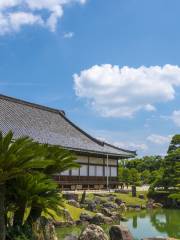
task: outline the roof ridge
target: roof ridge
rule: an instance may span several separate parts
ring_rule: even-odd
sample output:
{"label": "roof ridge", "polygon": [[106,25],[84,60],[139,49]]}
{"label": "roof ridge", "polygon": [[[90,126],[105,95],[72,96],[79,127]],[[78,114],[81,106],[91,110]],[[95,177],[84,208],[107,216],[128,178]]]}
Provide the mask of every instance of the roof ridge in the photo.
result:
{"label": "roof ridge", "polygon": [[77,130],[83,134],[97,144],[103,147],[104,146],[106,145],[118,150],[123,151],[129,153],[136,154],[136,151],[132,151],[123,149],[106,142],[100,140],[92,136],[84,130],[82,129],[74,123],[66,116],[64,111],[62,110],[57,109],[53,108],[38,104],[30,102],[16,98],[7,96],[2,94],[0,94],[0,99],[2,99],[16,103],[40,109],[46,111],[47,111],[58,114],[67,122]]}
{"label": "roof ridge", "polygon": [[60,112],[58,113],[68,122],[79,131],[95,142],[100,145],[103,146],[104,146],[104,142],[101,141],[92,136],[84,130],[79,127],[68,118],[63,114]]}
{"label": "roof ridge", "polygon": [[0,99],[4,99],[10,101],[20,104],[28,106],[33,107],[40,109],[49,111],[55,113],[62,113],[60,114],[65,115],[65,111],[63,110],[61,110],[49,107],[39,104],[34,103],[24,100],[8,96],[1,94],[0,95]]}
{"label": "roof ridge", "polygon": [[105,142],[104,141],[105,144],[116,149],[127,152],[132,153],[137,155],[136,151],[126,150],[128,149],[123,149],[119,147],[109,143]]}
{"label": "roof ridge", "polygon": [[36,108],[48,111],[59,114],[68,122],[79,131],[98,144],[102,146],[105,144],[101,141],[95,138],[79,127],[75,124],[69,119],[65,116],[65,112],[62,110],[60,110],[53,108],[38,104],[26,101],[27,100],[23,100],[16,98],[12,97],[1,94],[0,93],[0,98],[3,99],[14,102],[20,104],[22,104],[27,106],[36,107]]}

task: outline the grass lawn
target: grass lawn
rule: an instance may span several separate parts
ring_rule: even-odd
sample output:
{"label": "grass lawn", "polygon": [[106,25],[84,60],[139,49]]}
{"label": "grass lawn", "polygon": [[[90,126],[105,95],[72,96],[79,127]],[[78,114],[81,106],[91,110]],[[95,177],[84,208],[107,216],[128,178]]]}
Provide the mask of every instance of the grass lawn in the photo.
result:
{"label": "grass lawn", "polygon": [[89,215],[93,216],[94,214],[93,212],[85,210],[86,209],[77,208],[71,205],[67,204],[65,204],[65,207],[71,215],[72,218],[74,218],[72,219],[76,221],[77,219],[78,221],[81,213],[87,213]]}
{"label": "grass lawn", "polygon": [[115,194],[117,197],[118,198],[125,202],[126,202],[127,205],[145,205],[147,201],[147,192],[137,192],[137,196],[140,194],[143,194],[145,197],[145,199],[141,199],[137,197],[132,197],[131,194],[132,193],[127,194],[115,193]]}
{"label": "grass lawn", "polygon": [[[91,216],[95,215],[96,214],[90,211],[84,210],[86,209],[77,208],[73,206],[66,203],[64,203],[64,208],[69,212],[71,216],[74,221],[79,220],[81,213],[86,213]],[[59,215],[55,212],[52,210],[48,209],[48,212],[51,213],[51,214],[56,221],[59,222],[64,222],[65,220],[63,215]],[[46,216],[46,214],[42,214],[45,216]]]}
{"label": "grass lawn", "polygon": [[[126,202],[127,205],[145,205],[147,200],[147,192],[143,191],[138,191],[137,194],[137,196],[139,196],[139,194],[143,194],[145,197],[145,199],[141,199],[138,197],[134,197],[133,198],[131,193],[127,194],[117,193],[111,193],[114,195],[118,198],[125,202]],[[87,193],[87,199],[89,199],[93,200],[94,196],[93,193]],[[107,197],[100,197],[103,199],[107,200]],[[107,195],[109,194],[108,192]]]}

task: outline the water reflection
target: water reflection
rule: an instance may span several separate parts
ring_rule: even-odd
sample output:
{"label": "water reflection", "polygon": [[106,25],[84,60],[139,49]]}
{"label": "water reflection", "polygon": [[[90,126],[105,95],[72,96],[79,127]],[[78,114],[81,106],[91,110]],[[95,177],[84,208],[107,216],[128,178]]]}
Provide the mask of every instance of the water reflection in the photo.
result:
{"label": "water reflection", "polygon": [[151,210],[147,211],[135,212],[128,213],[127,217],[129,219],[127,223],[129,229],[132,233],[135,238],[137,239],[141,239],[144,237],[149,237],[166,236],[178,238],[180,238],[180,210],[158,209],[156,210]]}
{"label": "water reflection", "polygon": [[161,209],[162,210],[157,210],[152,212],[150,216],[151,216],[151,222],[154,227],[161,233],[167,233],[168,237],[169,236],[180,238],[180,211],[178,210],[167,210],[165,211]]}

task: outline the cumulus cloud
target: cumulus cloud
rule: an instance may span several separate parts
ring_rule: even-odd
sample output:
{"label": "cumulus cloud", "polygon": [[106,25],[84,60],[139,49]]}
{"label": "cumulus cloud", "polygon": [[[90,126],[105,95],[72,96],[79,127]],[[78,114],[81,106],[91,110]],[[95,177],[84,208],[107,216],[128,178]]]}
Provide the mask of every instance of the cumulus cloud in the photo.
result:
{"label": "cumulus cloud", "polygon": [[180,127],[180,110],[176,110],[174,111],[173,112],[171,118],[175,124],[179,127]]}
{"label": "cumulus cloud", "polygon": [[169,143],[170,143],[171,139],[172,139],[172,135],[164,136],[156,134],[151,134],[151,135],[147,137],[147,140],[155,144],[162,145]]}
{"label": "cumulus cloud", "polygon": [[64,7],[67,5],[73,3],[85,4],[86,0],[0,0],[0,36],[15,31],[19,31],[22,26],[29,25],[37,25],[49,28],[53,33],[56,29],[59,18],[63,17]]}
{"label": "cumulus cloud", "polygon": [[103,116],[108,117],[132,117],[137,112],[141,110],[148,111],[156,111],[156,103],[161,103],[173,100],[175,97],[175,88],[180,86],[180,67],[172,65],[156,66],[147,67],[143,66],[136,68],[125,66],[122,68],[116,65],[105,64],[103,65],[95,65],[88,69],[82,71],[78,74],[73,74],[76,95],[87,100],[94,109]]}

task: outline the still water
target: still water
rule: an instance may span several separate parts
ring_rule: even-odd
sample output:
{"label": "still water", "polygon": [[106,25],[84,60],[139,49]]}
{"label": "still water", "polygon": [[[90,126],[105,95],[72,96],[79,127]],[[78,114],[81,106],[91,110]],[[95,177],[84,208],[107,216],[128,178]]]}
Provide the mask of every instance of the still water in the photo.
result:
{"label": "still water", "polygon": [[[160,209],[156,210],[152,210],[146,211],[146,210],[138,212],[129,212],[125,215],[128,219],[128,221],[122,224],[126,224],[131,232],[134,238],[134,239],[139,240],[146,237],[153,237],[164,236],[173,237],[179,239],[180,239],[180,210],[164,209]],[[63,240],[67,236],[73,234],[71,235],[79,236],[80,233],[84,227],[83,226],[80,226],[76,227],[69,227],[57,229],[57,234],[58,232],[59,239]],[[103,226],[103,227],[107,234],[109,230],[109,226]]]}
{"label": "still water", "polygon": [[128,220],[129,221],[125,223],[130,231],[135,239],[141,239],[146,237],[150,237],[165,236],[172,237],[180,239],[180,210],[170,209],[160,209],[156,210],[142,211],[138,213],[137,212],[129,213],[127,214]]}

